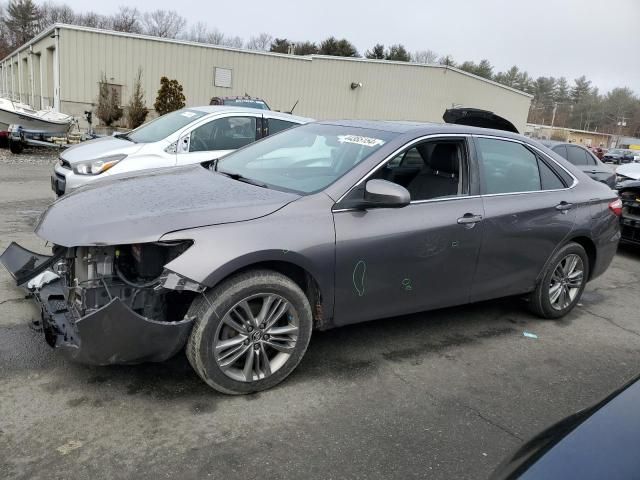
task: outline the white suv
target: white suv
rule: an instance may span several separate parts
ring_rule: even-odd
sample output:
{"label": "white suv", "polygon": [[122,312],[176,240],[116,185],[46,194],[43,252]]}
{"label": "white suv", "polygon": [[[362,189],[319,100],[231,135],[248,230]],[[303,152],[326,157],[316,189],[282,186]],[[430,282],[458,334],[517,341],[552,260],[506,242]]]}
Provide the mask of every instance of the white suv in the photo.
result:
{"label": "white suv", "polygon": [[162,116],[128,133],[95,139],[69,148],[60,155],[60,161],[55,165],[51,180],[52,188],[58,197],[71,190],[96,180],[114,175],[142,170],[162,168],[214,160],[261,138],[313,120],[284,113],[249,108],[226,106],[205,106],[182,109]]}

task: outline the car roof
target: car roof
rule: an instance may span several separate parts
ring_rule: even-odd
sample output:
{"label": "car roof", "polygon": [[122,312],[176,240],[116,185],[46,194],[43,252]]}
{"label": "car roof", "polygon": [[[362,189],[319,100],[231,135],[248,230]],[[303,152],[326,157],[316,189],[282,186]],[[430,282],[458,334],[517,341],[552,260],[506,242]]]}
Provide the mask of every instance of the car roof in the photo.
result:
{"label": "car roof", "polygon": [[555,146],[562,145],[569,145],[584,148],[586,149],[587,147],[583,145],[570,142],[566,142],[550,140],[539,140],[540,143],[550,148]]}
{"label": "car roof", "polygon": [[313,119],[294,115],[287,113],[261,109],[229,105],[209,105],[205,106],[187,107],[188,110],[193,110],[203,112],[208,114],[212,114],[216,113],[220,114],[227,113],[253,113],[261,115],[265,117],[290,121],[298,123],[308,123],[314,121]]}
{"label": "car roof", "polygon": [[500,130],[462,125],[444,123],[403,121],[381,121],[359,120],[334,120],[317,122],[323,124],[377,130],[401,134],[408,133],[412,133],[418,136],[421,135],[440,134],[444,133],[451,134],[464,134],[493,135],[506,138],[531,141],[531,139],[522,135],[510,132],[504,130]]}

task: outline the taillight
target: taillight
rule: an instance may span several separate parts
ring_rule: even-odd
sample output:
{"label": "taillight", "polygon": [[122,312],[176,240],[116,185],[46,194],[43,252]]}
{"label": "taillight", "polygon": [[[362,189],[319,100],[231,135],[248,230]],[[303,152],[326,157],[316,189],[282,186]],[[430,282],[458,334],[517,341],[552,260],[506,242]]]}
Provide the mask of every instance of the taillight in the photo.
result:
{"label": "taillight", "polygon": [[608,206],[612,213],[615,215],[619,217],[622,213],[622,209],[623,205],[621,199],[617,199],[611,202],[610,202]]}

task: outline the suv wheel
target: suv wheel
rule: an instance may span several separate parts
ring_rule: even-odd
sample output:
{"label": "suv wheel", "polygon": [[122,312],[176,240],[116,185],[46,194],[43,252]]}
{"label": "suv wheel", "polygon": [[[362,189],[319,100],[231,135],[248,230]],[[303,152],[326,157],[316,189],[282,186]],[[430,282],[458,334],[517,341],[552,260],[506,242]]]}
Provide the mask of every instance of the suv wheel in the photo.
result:
{"label": "suv wheel", "polygon": [[553,319],[562,317],[571,311],[579,301],[585,287],[589,274],[589,267],[588,258],[584,249],[581,245],[572,242],[566,245],[553,255],[546,268],[542,278],[530,298],[530,306],[533,312],[544,318]]}
{"label": "suv wheel", "polygon": [[270,388],[284,380],[296,367],[306,351],[312,333],[312,315],[309,301],[298,285],[289,278],[275,271],[257,270],[236,275],[210,290],[193,302],[187,315],[196,317],[196,321],[187,345],[187,358],[200,377],[213,388],[226,394],[246,394]]}

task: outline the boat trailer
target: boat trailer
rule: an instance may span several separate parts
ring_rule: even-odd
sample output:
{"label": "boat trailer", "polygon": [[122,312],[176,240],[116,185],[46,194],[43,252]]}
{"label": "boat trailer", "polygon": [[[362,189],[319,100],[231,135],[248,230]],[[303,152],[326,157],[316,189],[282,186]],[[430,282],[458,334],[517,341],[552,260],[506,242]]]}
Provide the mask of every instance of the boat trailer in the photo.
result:
{"label": "boat trailer", "polygon": [[26,146],[31,146],[55,148],[62,149],[81,142],[96,137],[93,135],[83,134],[78,131],[73,133],[43,131],[27,129],[20,125],[16,124],[11,124],[8,129],[8,145],[11,152],[15,154],[21,153]]}

